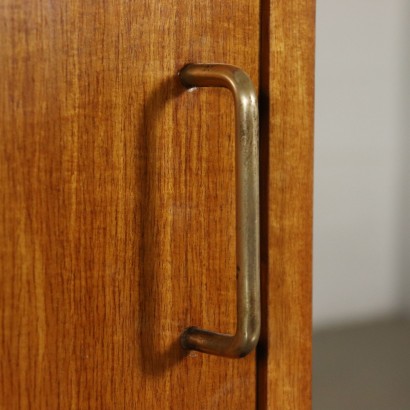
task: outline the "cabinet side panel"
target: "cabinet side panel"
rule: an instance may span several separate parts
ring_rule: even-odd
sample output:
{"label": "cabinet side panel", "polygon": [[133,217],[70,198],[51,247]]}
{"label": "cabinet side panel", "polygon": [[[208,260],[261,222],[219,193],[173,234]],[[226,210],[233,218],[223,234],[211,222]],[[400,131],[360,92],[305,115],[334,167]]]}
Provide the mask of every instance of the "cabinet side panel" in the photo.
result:
{"label": "cabinet side panel", "polygon": [[311,409],[311,315],[312,213],[313,155],[314,34],[315,1],[286,0],[262,1],[261,20],[261,66],[260,70],[261,106],[261,169],[262,281],[263,330],[258,353],[258,409]]}

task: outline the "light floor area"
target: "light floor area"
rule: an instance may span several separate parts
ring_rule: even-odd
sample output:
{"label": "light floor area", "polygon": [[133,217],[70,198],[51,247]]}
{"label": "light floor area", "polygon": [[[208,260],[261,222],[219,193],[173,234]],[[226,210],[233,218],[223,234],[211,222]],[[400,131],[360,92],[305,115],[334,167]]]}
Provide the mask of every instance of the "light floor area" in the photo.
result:
{"label": "light floor area", "polygon": [[388,319],[330,329],[325,329],[314,332],[313,343],[313,410],[410,410],[410,321],[403,319]]}

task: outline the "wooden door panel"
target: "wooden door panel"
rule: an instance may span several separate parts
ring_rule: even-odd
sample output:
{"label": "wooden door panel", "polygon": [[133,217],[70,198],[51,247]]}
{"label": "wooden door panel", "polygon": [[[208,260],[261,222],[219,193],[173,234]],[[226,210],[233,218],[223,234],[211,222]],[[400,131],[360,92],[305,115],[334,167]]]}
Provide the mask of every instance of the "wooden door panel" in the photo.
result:
{"label": "wooden door panel", "polygon": [[181,351],[178,336],[186,326],[195,325],[224,332],[235,331],[235,251],[234,118],[232,99],[227,91],[216,89],[184,91],[175,75],[186,62],[224,62],[242,67],[258,85],[259,5],[257,1],[161,1],[125,2],[7,0],[0,6],[0,80],[1,86],[0,107],[2,115],[0,143],[0,333],[0,408],[105,408],[184,409],[255,408],[256,377],[255,354],[235,360]]}

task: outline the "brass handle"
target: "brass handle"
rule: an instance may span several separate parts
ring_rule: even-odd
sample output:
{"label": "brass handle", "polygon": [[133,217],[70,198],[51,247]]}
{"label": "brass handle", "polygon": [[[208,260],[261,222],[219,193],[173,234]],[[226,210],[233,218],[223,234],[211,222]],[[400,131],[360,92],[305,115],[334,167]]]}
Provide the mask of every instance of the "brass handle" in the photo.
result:
{"label": "brass handle", "polygon": [[235,143],[236,167],[236,247],[237,269],[237,324],[235,336],[212,332],[195,327],[189,327],[181,335],[182,348],[195,350],[211,354],[229,357],[243,357],[253,350],[258,343],[260,332],[260,276],[259,233],[260,229],[259,204],[259,198],[258,107],[256,93],[252,82],[246,73],[237,67],[221,64],[188,64],[182,68],[179,74],[180,79],[185,88],[200,87],[226,87],[232,92],[235,101],[236,121],[236,139]]}

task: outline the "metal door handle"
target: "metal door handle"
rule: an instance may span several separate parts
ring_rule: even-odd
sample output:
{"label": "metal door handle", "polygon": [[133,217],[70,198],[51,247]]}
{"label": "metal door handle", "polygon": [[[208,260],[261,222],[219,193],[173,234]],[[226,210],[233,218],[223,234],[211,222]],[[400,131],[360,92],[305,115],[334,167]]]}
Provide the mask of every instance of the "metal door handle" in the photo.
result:
{"label": "metal door handle", "polygon": [[181,335],[182,348],[195,350],[211,354],[229,357],[243,357],[253,350],[258,343],[260,331],[260,291],[259,218],[259,158],[258,147],[259,133],[257,96],[252,82],[246,73],[237,67],[221,64],[188,64],[182,68],[179,74],[180,79],[185,88],[200,87],[226,87],[232,92],[235,101],[236,121],[236,138],[235,143],[236,167],[236,248],[237,270],[237,325],[235,335],[231,335],[212,332],[195,327],[189,327]]}

